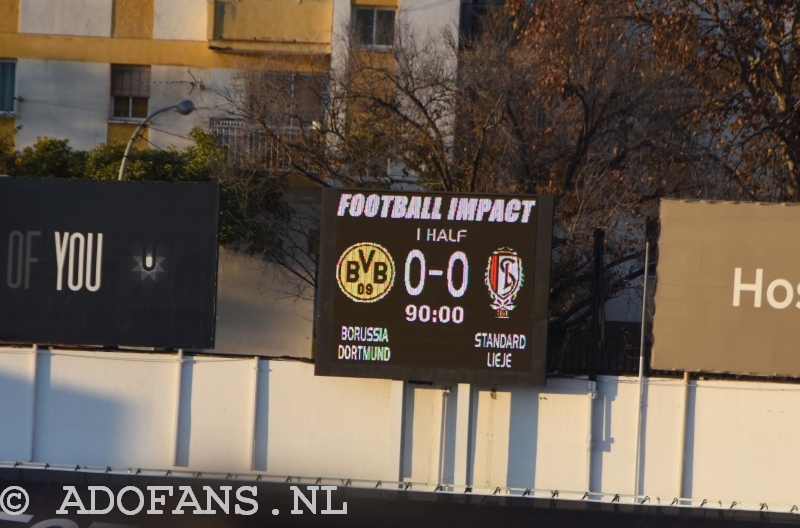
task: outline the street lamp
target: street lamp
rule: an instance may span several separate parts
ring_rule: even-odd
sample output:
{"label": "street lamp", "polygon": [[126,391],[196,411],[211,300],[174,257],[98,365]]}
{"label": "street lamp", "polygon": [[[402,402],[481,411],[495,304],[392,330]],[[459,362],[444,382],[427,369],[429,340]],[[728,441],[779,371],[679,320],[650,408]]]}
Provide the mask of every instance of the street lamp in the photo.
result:
{"label": "street lamp", "polygon": [[176,104],[160,109],[147,116],[138,126],[127,144],[120,167],[118,180],[120,181],[124,180],[125,173],[128,159],[134,143],[144,126],[155,117],[160,114],[170,110],[174,110],[182,115],[187,115],[196,109],[191,100],[184,100]]}

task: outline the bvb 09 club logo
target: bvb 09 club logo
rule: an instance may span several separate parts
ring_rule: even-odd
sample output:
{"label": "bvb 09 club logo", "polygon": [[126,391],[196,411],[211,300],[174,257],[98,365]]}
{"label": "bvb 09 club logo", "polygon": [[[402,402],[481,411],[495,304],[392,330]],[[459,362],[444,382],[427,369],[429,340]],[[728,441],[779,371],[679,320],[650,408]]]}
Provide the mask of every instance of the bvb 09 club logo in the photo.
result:
{"label": "bvb 09 club logo", "polygon": [[516,251],[506,246],[493,252],[489,258],[485,276],[485,281],[492,299],[491,309],[496,310],[496,318],[509,318],[509,312],[515,308],[514,301],[523,283],[523,272],[521,260]]}
{"label": "bvb 09 club logo", "polygon": [[342,292],[353,301],[361,303],[372,303],[381,299],[389,292],[393,285],[395,277],[395,267],[392,257],[385,248],[375,243],[363,242],[352,245],[344,251],[337,264],[337,282]]}

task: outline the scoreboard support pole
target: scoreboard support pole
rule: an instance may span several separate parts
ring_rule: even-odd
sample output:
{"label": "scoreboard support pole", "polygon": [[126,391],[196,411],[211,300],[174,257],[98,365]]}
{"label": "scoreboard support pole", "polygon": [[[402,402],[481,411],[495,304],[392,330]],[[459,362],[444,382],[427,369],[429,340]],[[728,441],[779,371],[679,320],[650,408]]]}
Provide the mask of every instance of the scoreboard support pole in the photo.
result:
{"label": "scoreboard support pole", "polygon": [[600,315],[604,304],[604,277],[603,273],[604,231],[600,229],[594,229],[594,248],[592,286],[592,298],[591,327],[592,343],[589,354],[588,363],[589,370],[587,391],[588,395],[588,413],[586,457],[586,491],[591,493],[592,473],[592,453],[594,446],[593,428],[595,399],[597,395],[597,361],[604,345],[604,333],[602,327],[604,323]]}
{"label": "scoreboard support pole", "polygon": [[459,383],[457,389],[455,439],[454,464],[454,479],[453,483],[455,487],[462,487],[466,488],[469,484],[468,480],[469,447],[470,427],[471,405],[471,385],[467,383]]}
{"label": "scoreboard support pole", "polygon": [[387,458],[386,480],[392,482],[403,482],[403,461],[405,426],[405,412],[407,393],[407,382],[400,380],[391,380],[390,397],[390,423],[389,444]]}

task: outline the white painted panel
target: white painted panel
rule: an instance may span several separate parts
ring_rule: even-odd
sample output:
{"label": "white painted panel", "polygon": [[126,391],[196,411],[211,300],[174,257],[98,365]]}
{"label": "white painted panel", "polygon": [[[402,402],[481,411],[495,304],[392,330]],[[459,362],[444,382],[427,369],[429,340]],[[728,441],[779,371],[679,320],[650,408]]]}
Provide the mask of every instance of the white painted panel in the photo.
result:
{"label": "white painted panel", "polygon": [[20,32],[25,33],[111,37],[113,0],[20,0]]}
{"label": "white painted panel", "polygon": [[444,407],[442,420],[444,437],[441,441],[442,445],[442,455],[445,459],[440,461],[441,467],[441,482],[445,484],[455,484],[455,479],[456,463],[455,456],[456,452],[457,430],[458,408],[458,390],[448,386],[443,393],[443,403]]}
{"label": "white painted panel", "polygon": [[127,467],[170,467],[171,461],[174,416],[175,364],[172,358],[153,354],[85,352],[56,352],[40,351],[38,357],[34,459],[41,462]]}
{"label": "white painted panel", "polygon": [[442,444],[444,395],[441,389],[425,387],[411,386],[409,394],[407,419],[410,427],[412,446],[410,452],[410,469],[406,460],[406,467],[405,480],[435,484],[439,482]]}
{"label": "white painted panel", "polygon": [[800,387],[794,384],[762,383],[748,382],[738,383],[735,389],[730,381],[699,381],[690,392],[689,414],[691,427],[687,428],[687,483],[684,489],[693,497],[711,497],[728,501],[768,503],[773,510],[777,504],[790,505],[798,503],[797,491],[800,487],[800,460],[795,456],[800,440]]}
{"label": "white painted panel", "polygon": [[595,402],[593,422],[592,490],[607,490],[614,493],[632,494],[634,487],[637,414],[638,390],[637,378],[603,376],[598,378],[598,390]]}
{"label": "white painted panel", "polygon": [[546,388],[539,394],[538,427],[535,473],[535,487],[540,489],[563,490],[583,490],[586,486],[586,444],[588,420],[588,410],[587,381],[583,379],[548,379]]}
{"label": "white painted panel", "polygon": [[538,444],[539,408],[540,389],[529,387],[514,387],[511,391],[511,404],[509,424],[507,483],[508,487],[525,488],[533,488],[535,475]]}
{"label": "white painted panel", "polygon": [[78,150],[93,149],[98,142],[105,142],[107,134],[107,119],[109,111],[110,64],[102,63],[68,61],[28,60],[20,59],[17,63],[17,94],[25,100],[17,105],[19,117],[17,124],[23,126],[16,136],[17,148],[21,149],[34,143],[37,137],[46,136],[61,139],[69,139],[69,145]]}
{"label": "white painted panel", "polygon": [[349,378],[317,377],[313,376],[313,365],[284,361],[269,361],[269,431],[267,463],[267,473],[285,475],[337,476],[355,478],[382,479],[385,472],[385,455],[389,441],[391,381]]}
{"label": "white painted panel", "polygon": [[640,472],[641,486],[641,493],[671,502],[679,493],[678,475],[680,462],[679,443],[680,424],[683,418],[682,396],[683,392],[682,381],[660,378],[650,379],[646,383],[644,395],[644,416],[642,426],[642,435],[643,441],[641,453],[643,467]]}
{"label": "white painted panel", "polygon": [[208,0],[155,0],[154,39],[203,41],[207,40],[207,8]]}
{"label": "white painted panel", "polygon": [[0,407],[0,441],[0,460],[27,461],[30,455],[33,399],[34,354],[30,349],[10,348],[0,348]]}
{"label": "white painted panel", "polygon": [[473,474],[472,482],[474,486],[487,487],[505,487],[507,483],[508,457],[511,402],[511,392],[480,390],[477,396],[477,421],[475,435],[475,442]]}
{"label": "white painted panel", "polygon": [[189,469],[225,472],[234,470],[239,471],[249,468],[253,409],[253,360],[249,358],[207,358],[195,356],[187,359],[188,367],[184,369],[182,382],[185,394],[191,394],[191,410],[188,416],[184,413],[181,417],[181,437],[187,433],[190,439],[187,446],[184,442],[179,442],[182,448],[179,457],[179,464],[188,463]]}
{"label": "white painted panel", "polygon": [[228,354],[255,354],[277,356],[311,357],[313,302],[280,301],[269,295],[270,289],[278,286],[273,276],[261,261],[244,256],[237,256],[225,250],[220,251],[218,292],[216,352]]}
{"label": "white painted panel", "polygon": [[[456,459],[456,443],[458,439],[458,392],[451,387],[442,385],[424,386],[408,385],[405,420],[405,435],[403,479],[408,482],[427,483],[432,491],[438,483],[451,484],[455,483]],[[459,481],[462,485],[466,483],[467,452],[467,439],[470,433],[463,422],[461,454],[464,458],[461,464],[462,473]],[[462,402],[469,412],[469,401]],[[465,421],[469,421],[469,416],[464,416]],[[464,389],[468,397],[470,391]]]}
{"label": "white painted panel", "polygon": [[390,397],[389,436],[387,444],[385,481],[403,481],[402,472],[403,442],[404,408],[406,396],[407,384],[404,380],[391,380]]}
{"label": "white painted panel", "polygon": [[[468,481],[468,459],[470,455],[469,444],[471,420],[471,385],[460,383],[450,401],[456,403],[455,408],[450,413],[453,418],[453,445],[452,449],[453,459],[453,484],[460,486],[466,486]],[[513,413],[513,400],[512,402],[512,415]]]}
{"label": "white painted panel", "polygon": [[[172,464],[177,364],[174,355],[144,353],[49,351],[40,351],[36,380],[35,461],[42,462],[136,468],[169,468]],[[397,392],[389,380],[314,377],[312,364],[262,359],[259,375],[255,469],[275,475],[384,479],[398,423],[392,423],[392,408],[397,418]],[[702,380],[691,388],[688,408],[686,492],[697,500],[770,504],[770,511],[790,509],[800,485],[800,464],[792,456],[800,442],[800,387],[790,384]],[[524,487],[565,491],[584,489],[588,398],[585,379],[549,379],[546,388],[500,388],[493,397],[488,387],[473,387],[470,466],[475,486]],[[193,470],[241,473],[249,470],[253,416],[254,372],[252,359],[193,357],[184,364],[179,458]],[[637,385],[628,378],[602,377],[595,403],[594,492],[629,494],[632,488]],[[667,505],[677,493],[678,453],[682,389],[680,380],[657,379],[648,382],[645,401],[642,493]],[[31,352],[23,349],[0,349],[0,460],[26,460],[30,444],[33,367]],[[409,480],[438,481],[442,425],[443,388],[411,386],[412,401],[407,404],[406,454],[410,457]],[[449,400],[446,457],[455,450],[455,399]]]}

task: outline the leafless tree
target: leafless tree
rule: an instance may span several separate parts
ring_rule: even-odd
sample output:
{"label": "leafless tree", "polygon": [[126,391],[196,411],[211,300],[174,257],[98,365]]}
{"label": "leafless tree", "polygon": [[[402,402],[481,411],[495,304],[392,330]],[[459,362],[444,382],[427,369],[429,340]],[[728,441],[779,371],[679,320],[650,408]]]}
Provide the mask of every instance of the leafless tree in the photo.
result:
{"label": "leafless tree", "polygon": [[589,281],[593,230],[604,228],[607,244],[605,298],[613,297],[642,274],[643,245],[648,223],[654,224],[659,196],[691,194],[699,182],[685,170],[694,151],[693,136],[684,123],[697,107],[697,97],[653,50],[652,34],[632,23],[631,4],[594,0],[538,2],[533,8],[521,1],[484,13],[480,29],[468,37],[446,31],[421,34],[398,23],[388,46],[360,46],[357,33],[346,34],[347,43],[332,69],[289,75],[244,70],[238,74],[232,113],[270,146],[262,151],[248,146],[290,181],[381,188],[401,183],[448,191],[554,194],[557,198],[551,293],[551,327],[559,331],[582,324],[590,309]]}
{"label": "leafless tree", "polygon": [[752,1],[724,0],[641,0],[635,4],[636,22],[650,30],[656,41],[653,51],[679,73],[685,86],[697,93],[699,105],[687,124],[703,141],[702,159],[717,169],[719,178],[702,193],[703,197],[760,201],[797,201],[800,197],[800,4],[794,0]]}

